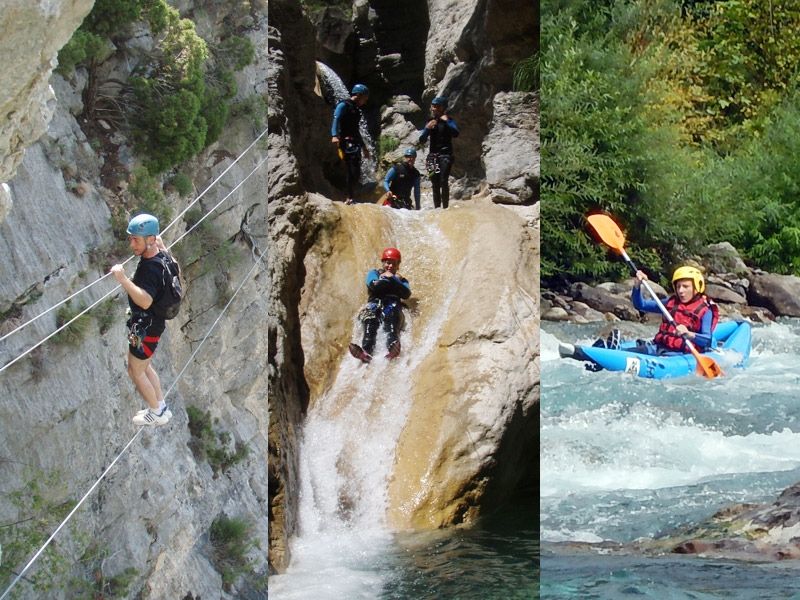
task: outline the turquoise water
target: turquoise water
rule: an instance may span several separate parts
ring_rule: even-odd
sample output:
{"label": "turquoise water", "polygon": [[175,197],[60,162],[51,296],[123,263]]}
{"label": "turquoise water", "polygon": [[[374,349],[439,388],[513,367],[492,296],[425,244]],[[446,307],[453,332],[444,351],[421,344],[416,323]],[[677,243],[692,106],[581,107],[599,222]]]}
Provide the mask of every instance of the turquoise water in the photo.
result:
{"label": "turquoise water", "polygon": [[304,555],[299,566],[282,575],[269,577],[269,589],[273,600],[283,598],[314,600],[329,598],[375,600],[535,600],[539,598],[539,572],[538,511],[534,503],[528,500],[511,503],[468,529],[453,529],[422,533],[396,533],[364,539],[364,546],[352,549],[353,539],[342,535],[328,542],[341,545],[340,552],[330,553],[330,545],[317,546],[315,550],[317,561],[310,560],[309,549],[301,550]]}
{"label": "turquoise water", "polygon": [[[720,508],[739,502],[771,502],[784,489],[800,479],[800,320],[784,320],[778,323],[754,328],[750,368],[740,373],[726,368],[726,377],[708,381],[695,376],[665,381],[642,380],[622,373],[590,373],[579,362],[558,359],[557,342],[590,343],[601,330],[598,326],[544,324],[542,335],[542,395],[541,488],[542,598],[615,598],[633,596],[649,598],[799,598],[795,582],[800,574],[800,563],[760,564],[706,560],[695,556],[635,557],[605,556],[589,550],[578,554],[564,545],[570,542],[626,542],[668,534],[676,528],[705,520]],[[635,326],[637,335],[648,338],[653,328]]]}

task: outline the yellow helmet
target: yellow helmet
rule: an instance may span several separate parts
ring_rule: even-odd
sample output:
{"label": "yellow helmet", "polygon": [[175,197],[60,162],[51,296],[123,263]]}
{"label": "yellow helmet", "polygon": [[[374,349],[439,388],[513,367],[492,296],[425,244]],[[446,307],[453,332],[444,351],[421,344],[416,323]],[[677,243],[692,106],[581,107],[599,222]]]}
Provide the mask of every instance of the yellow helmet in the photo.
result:
{"label": "yellow helmet", "polygon": [[705,282],[702,273],[696,268],[692,266],[681,266],[674,271],[672,279],[673,288],[674,288],[675,282],[682,279],[690,279],[693,281],[695,289],[697,293],[703,293],[705,289]]}

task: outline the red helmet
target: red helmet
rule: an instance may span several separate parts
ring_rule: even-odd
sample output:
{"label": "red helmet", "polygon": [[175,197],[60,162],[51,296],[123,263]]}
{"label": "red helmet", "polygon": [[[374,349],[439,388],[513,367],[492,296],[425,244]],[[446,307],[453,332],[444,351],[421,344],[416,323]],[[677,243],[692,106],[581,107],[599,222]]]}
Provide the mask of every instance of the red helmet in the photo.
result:
{"label": "red helmet", "polygon": [[398,261],[398,263],[401,262],[401,255],[399,251],[395,248],[387,248],[383,253],[381,260],[389,259],[393,259]]}

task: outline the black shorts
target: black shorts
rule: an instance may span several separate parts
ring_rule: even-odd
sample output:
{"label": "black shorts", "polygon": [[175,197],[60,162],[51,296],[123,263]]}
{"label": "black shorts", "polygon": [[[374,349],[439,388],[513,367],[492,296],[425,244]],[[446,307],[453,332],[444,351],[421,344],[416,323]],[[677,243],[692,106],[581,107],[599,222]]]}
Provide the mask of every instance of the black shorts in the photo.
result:
{"label": "black shorts", "polygon": [[[129,353],[138,359],[145,360],[151,358],[156,349],[161,336],[165,328],[165,323],[161,321],[149,319],[139,321],[144,328],[144,332],[141,347],[135,347],[129,344]],[[129,332],[132,325],[133,321],[128,321]]]}

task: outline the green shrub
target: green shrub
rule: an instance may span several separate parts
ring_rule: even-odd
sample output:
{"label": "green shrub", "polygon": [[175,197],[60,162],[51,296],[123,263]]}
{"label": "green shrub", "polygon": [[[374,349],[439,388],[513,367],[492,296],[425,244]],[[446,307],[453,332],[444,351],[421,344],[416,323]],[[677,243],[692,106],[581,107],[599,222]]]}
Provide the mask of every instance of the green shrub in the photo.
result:
{"label": "green shrub", "polygon": [[[147,169],[141,167],[134,170],[131,179],[129,190],[135,198],[135,205],[131,211],[132,215],[146,213],[154,215],[159,221],[160,228],[164,228],[171,218],[172,210],[158,180],[149,173]],[[124,232],[128,224],[123,220],[119,227]]]}
{"label": "green shrub", "polygon": [[107,51],[106,45],[102,37],[89,31],[79,29],[75,31],[72,37],[58,53],[58,66],[53,70],[64,77],[69,76],[75,68],[76,64],[93,59],[102,60],[106,57]]}
{"label": "green shrub", "polygon": [[397,149],[399,145],[399,141],[395,138],[391,136],[385,135],[381,135],[379,139],[379,152],[380,156],[382,156]]}
{"label": "green shrub", "polygon": [[[75,506],[75,501],[64,502],[56,499],[67,490],[62,475],[55,469],[48,473],[37,471],[26,476],[27,481],[23,487],[6,495],[16,512],[5,522],[0,522],[0,545],[3,553],[0,565],[0,588],[5,590],[25,563],[44,543],[54,528]],[[51,544],[45,550],[38,562],[37,568],[28,572],[22,582],[12,593],[11,597],[20,597],[26,589],[29,593],[24,597],[42,597],[42,593],[55,589],[56,583],[68,572],[70,561],[65,550],[57,544]]]}
{"label": "green shrub", "polygon": [[187,173],[179,173],[170,178],[169,183],[181,197],[189,197],[193,192],[193,188],[191,179]]}
{"label": "green shrub", "polygon": [[231,103],[229,107],[229,122],[235,119],[241,119],[251,121],[256,131],[263,131],[266,121],[268,113],[266,100],[262,96],[255,94],[246,97],[239,101]]}
{"label": "green shrub", "polygon": [[[64,329],[51,338],[54,342],[71,346],[77,346],[84,340],[90,329],[91,318],[88,313],[82,315]],[[82,312],[83,308],[72,310],[70,301],[67,302],[59,308],[56,314],[56,321],[57,327],[61,327]]]}
{"label": "green shrub", "polygon": [[235,71],[240,71],[253,62],[255,54],[255,49],[253,43],[248,37],[231,36],[221,42],[215,54],[215,59],[225,68],[229,68]]}
{"label": "green shrub", "polygon": [[226,432],[215,432],[212,421],[210,411],[204,412],[194,406],[187,406],[187,412],[191,437],[188,444],[198,461],[206,461],[211,466],[216,478],[220,471],[224,473],[229,467],[233,466],[246,459],[249,455],[249,447],[246,443],[240,442],[236,443],[234,453],[228,450],[231,438],[230,434]]}
{"label": "green shrub", "polygon": [[514,67],[513,74],[513,89],[516,91],[522,91],[526,92],[535,91],[539,91],[540,85],[540,66],[539,55],[537,54],[518,62]]}
{"label": "green shrub", "polygon": [[98,305],[90,313],[97,319],[100,335],[104,334],[115,324],[122,313],[117,304],[118,300],[113,297],[110,297]]}
{"label": "green shrub", "polygon": [[68,587],[69,597],[76,598],[111,600],[121,600],[129,598],[130,586],[140,575],[140,571],[130,566],[111,578],[103,572],[103,564],[110,555],[108,548],[98,546],[93,541],[86,549],[77,564],[85,577],[73,577],[69,580]]}
{"label": "green shrub", "polygon": [[214,520],[209,531],[209,535],[214,551],[214,559],[215,567],[222,577],[224,587],[228,592],[240,575],[253,572],[252,560],[246,555],[258,545],[252,534],[253,524],[244,517],[229,518],[224,515]]}

